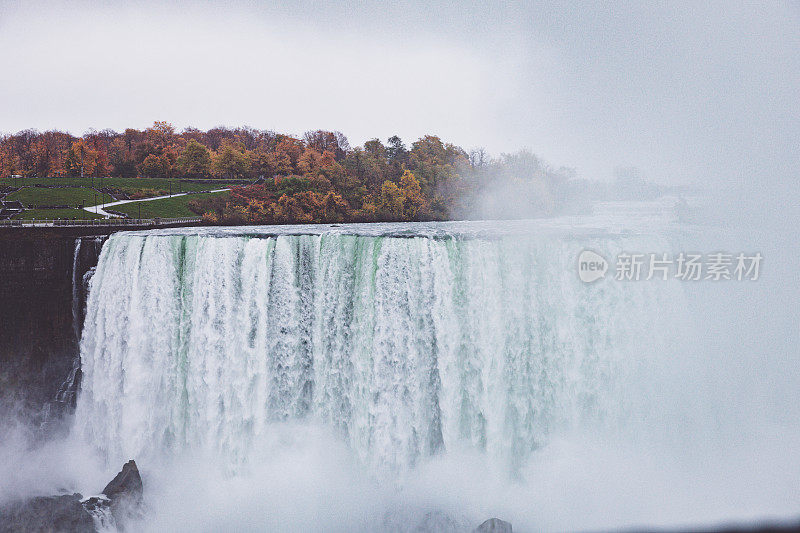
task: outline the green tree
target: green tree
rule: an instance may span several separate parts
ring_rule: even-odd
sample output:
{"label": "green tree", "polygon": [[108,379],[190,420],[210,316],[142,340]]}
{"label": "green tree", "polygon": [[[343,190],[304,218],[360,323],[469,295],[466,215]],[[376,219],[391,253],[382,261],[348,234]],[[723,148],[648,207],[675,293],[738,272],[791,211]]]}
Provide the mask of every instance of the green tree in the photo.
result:
{"label": "green tree", "polygon": [[408,162],[408,152],[402,140],[399,136],[396,135],[389,138],[386,150],[391,176],[394,178],[401,174]]}
{"label": "green tree", "polygon": [[231,178],[245,178],[249,176],[251,167],[250,160],[247,154],[232,143],[228,142],[223,142],[213,160],[212,166],[213,170],[216,175]]}
{"label": "green tree", "polygon": [[195,140],[191,140],[186,146],[177,160],[177,168],[185,175],[195,177],[207,176],[210,171],[212,161],[210,151],[204,146]]}
{"label": "green tree", "polygon": [[409,154],[409,166],[419,179],[424,191],[431,196],[436,191],[438,186],[449,179],[457,176],[460,168],[466,168],[469,162],[467,154],[460,147],[443,143],[439,137],[427,135],[413,143],[411,152]]}
{"label": "green tree", "polygon": [[401,163],[405,162],[407,154],[406,148],[402,140],[399,136],[395,135],[388,139],[388,145],[386,149],[390,163]]}
{"label": "green tree", "polygon": [[168,177],[170,169],[169,160],[163,156],[158,156],[154,154],[149,154],[138,166],[138,171],[141,176],[151,178],[161,178]]}

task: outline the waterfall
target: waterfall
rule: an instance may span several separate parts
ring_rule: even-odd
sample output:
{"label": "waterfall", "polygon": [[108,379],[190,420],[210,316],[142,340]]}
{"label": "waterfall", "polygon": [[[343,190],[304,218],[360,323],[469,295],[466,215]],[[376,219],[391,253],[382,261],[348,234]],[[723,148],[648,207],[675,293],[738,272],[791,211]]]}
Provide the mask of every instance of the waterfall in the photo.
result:
{"label": "waterfall", "polygon": [[[82,239],[78,237],[75,241],[75,247],[73,252],[72,273],[72,328],[76,343],[80,342],[83,305],[83,278],[81,274],[80,263]],[[76,395],[80,380],[80,356],[76,354],[70,371],[60,386],[56,394],[55,399],[59,414],[63,411],[75,406]]]}
{"label": "waterfall", "polygon": [[[85,313],[86,298],[89,281],[95,270],[95,266],[91,266],[84,273],[84,268],[87,263],[86,259],[82,262],[82,255],[88,256],[88,263],[96,263],[104,238],[100,237],[92,237],[89,241],[93,246],[86,248],[83,244],[84,238],[76,238],[73,254],[72,275],[72,300],[71,304],[72,316],[72,327],[76,345],[80,342],[82,326]],[[71,409],[75,407],[76,397],[81,382],[81,365],[80,354],[76,353],[71,369],[59,388],[53,401],[59,406],[58,413]]]}
{"label": "waterfall", "polygon": [[79,262],[82,239],[78,237],[75,241],[75,246],[73,254],[72,277],[72,324],[76,342],[80,342],[81,323],[80,325],[82,301],[80,286],[81,277],[79,269]]}
{"label": "waterfall", "polygon": [[164,234],[116,233],[106,242],[91,283],[81,344],[83,382],[76,413],[75,430],[105,453],[111,462],[190,449],[210,450],[239,465],[276,423],[300,420],[323,424],[339,435],[365,464],[395,472],[406,471],[424,457],[461,447],[480,450],[514,468],[555,433],[577,427],[616,425],[631,417],[647,416],[649,406],[642,404],[643,374],[656,354],[669,352],[676,332],[658,324],[676,325],[685,302],[675,281],[581,283],[575,271],[579,252],[587,247],[610,258],[623,250],[662,251],[667,245],[660,239],[644,235],[574,237],[554,234],[466,237],[455,232],[427,236],[353,235],[331,232],[301,235],[170,232]]}

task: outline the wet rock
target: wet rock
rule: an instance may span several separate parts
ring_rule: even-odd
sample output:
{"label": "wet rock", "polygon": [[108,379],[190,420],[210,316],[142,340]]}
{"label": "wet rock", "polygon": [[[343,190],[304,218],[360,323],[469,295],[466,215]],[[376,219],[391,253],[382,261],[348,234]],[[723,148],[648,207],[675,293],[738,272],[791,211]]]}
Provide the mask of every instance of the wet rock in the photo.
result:
{"label": "wet rock", "polygon": [[93,518],[95,527],[98,532],[105,531],[122,531],[118,525],[116,519],[112,513],[109,499],[104,495],[100,495],[87,498],[82,501],[83,507]]}
{"label": "wet rock", "polygon": [[96,531],[93,518],[83,507],[80,494],[44,497],[37,497],[13,504],[0,510],[0,533],[25,531],[30,532],[63,532],[88,533]]}
{"label": "wet rock", "polygon": [[474,530],[474,533],[512,533],[512,524],[497,518],[491,518],[484,522]]}
{"label": "wet rock", "polygon": [[129,497],[141,501],[143,490],[142,481],[136,464],[134,460],[129,460],[123,467],[113,480],[106,485],[102,492],[112,501],[116,498],[125,497]]}
{"label": "wet rock", "polygon": [[108,498],[111,511],[115,518],[118,522],[123,521],[128,516],[137,514],[142,503],[143,493],[143,487],[141,478],[136,464],[134,460],[130,460],[124,465],[122,469],[108,485],[103,489],[102,493]]}
{"label": "wet rock", "polygon": [[143,485],[136,463],[132,460],[124,465],[122,469],[104,489],[102,495],[85,498],[78,494],[31,498],[26,500],[13,503],[0,509],[0,533],[23,532],[57,532],[74,533],[95,532],[99,526],[102,529],[114,529],[119,525],[123,525],[128,518],[140,516],[143,496]]}

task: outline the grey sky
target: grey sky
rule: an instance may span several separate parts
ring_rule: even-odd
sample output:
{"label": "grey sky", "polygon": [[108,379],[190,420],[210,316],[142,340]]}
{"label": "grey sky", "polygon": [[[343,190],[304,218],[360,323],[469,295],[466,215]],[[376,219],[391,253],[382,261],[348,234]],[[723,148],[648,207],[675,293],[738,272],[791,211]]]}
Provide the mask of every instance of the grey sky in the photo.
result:
{"label": "grey sky", "polygon": [[555,165],[575,166],[581,176],[607,178],[615,166],[636,165],[648,176],[662,183],[702,183],[715,180],[788,179],[800,165],[800,5],[786,2],[584,3],[570,5],[485,3],[320,4],[313,2],[285,2],[279,7],[257,2],[159,4],[147,2],[76,3],[5,1],[0,8],[0,131],[59,128],[78,134],[89,128],[147,127],[154,120],[168,120],[180,128],[246,125],[296,134],[318,128],[342,130],[355,145],[375,136],[384,139],[396,133],[409,142],[429,132],[469,149],[482,145],[495,154],[527,147]]}

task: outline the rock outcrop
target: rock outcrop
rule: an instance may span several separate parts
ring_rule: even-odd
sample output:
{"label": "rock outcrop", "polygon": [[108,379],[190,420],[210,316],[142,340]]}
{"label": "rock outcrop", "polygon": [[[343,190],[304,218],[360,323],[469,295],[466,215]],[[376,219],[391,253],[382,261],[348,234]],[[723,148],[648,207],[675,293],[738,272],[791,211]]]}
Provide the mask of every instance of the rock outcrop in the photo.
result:
{"label": "rock outcrop", "polygon": [[108,485],[103,489],[102,493],[108,498],[112,514],[118,522],[123,520],[127,514],[136,514],[142,504],[143,492],[143,487],[141,478],[135,461],[131,460],[124,465],[122,469]]}
{"label": "rock outcrop", "polygon": [[512,527],[511,523],[502,520],[498,518],[490,518],[484,522],[474,530],[474,533],[512,533]]}
{"label": "rock outcrop", "polygon": [[82,533],[92,533],[96,531],[92,515],[82,506],[80,494],[43,497],[37,497],[10,505],[0,510],[0,532],[48,532],[52,531]]}
{"label": "rock outcrop", "polygon": [[131,459],[103,490],[102,495],[83,499],[81,494],[38,497],[10,504],[0,509],[0,533],[30,532],[91,533],[97,531],[98,526],[121,525],[131,516],[137,516],[140,512],[143,496],[143,485],[136,463]]}

